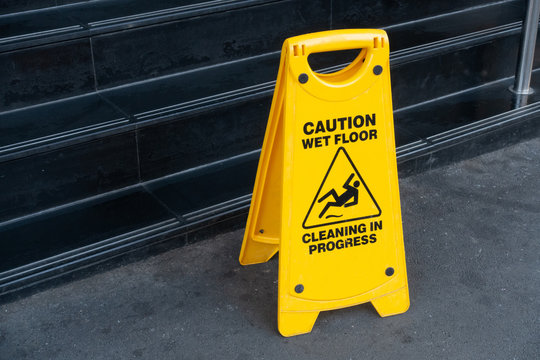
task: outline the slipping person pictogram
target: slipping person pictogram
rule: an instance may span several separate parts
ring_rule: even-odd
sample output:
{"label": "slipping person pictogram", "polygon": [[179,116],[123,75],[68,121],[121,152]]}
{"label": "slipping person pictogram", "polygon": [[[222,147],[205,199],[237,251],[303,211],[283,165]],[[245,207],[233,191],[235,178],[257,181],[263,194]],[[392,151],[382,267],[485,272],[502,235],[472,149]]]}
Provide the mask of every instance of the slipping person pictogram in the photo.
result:
{"label": "slipping person pictogram", "polygon": [[381,210],[369,188],[344,147],[340,147],[333,158],[320,186],[313,199],[302,225],[304,229],[341,223],[379,216],[381,215]]}
{"label": "slipping person pictogram", "polygon": [[[334,197],[334,202],[328,202],[325,206],[323,210],[319,215],[319,219],[323,217],[330,207],[349,207],[358,204],[358,189],[357,189],[360,183],[357,179],[351,187],[350,183],[355,175],[353,172],[342,187],[346,190],[342,194],[338,196],[336,190],[332,189],[317,201],[320,203],[330,196]],[[341,217],[342,215],[330,215],[326,218],[333,217]],[[351,203],[348,201],[352,199]]]}

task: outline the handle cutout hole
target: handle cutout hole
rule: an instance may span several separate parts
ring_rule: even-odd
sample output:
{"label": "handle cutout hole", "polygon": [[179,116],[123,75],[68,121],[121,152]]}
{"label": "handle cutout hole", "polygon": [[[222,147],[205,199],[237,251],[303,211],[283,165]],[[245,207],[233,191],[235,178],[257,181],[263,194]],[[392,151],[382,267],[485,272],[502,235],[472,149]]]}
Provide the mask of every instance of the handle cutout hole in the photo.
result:
{"label": "handle cutout hole", "polygon": [[348,66],[359,56],[363,49],[353,49],[351,50],[343,50],[317,53],[313,53],[309,55],[307,60],[309,65],[313,71],[319,74],[330,74],[323,70],[331,68],[335,71],[340,70]]}
{"label": "handle cutout hole", "polygon": [[345,50],[316,53],[310,54],[307,59],[309,65],[317,78],[329,84],[342,85],[356,78],[364,67],[368,49],[355,49],[351,50]]}

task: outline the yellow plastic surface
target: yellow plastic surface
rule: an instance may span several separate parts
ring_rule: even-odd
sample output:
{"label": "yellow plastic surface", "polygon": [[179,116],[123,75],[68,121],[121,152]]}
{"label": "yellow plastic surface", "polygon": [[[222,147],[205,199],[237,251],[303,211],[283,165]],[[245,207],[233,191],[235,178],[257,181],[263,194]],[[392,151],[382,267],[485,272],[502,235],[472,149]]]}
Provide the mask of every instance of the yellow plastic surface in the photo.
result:
{"label": "yellow plastic surface", "polygon": [[[389,42],[384,30],[337,30],[304,35],[287,39],[283,46],[278,77],[257,174],[250,211],[240,257],[241,265],[266,262],[279,250],[278,328],[282,335],[289,336],[310,332],[320,311],[335,309],[370,302],[382,317],[406,312],[409,303],[397,175],[389,67]],[[307,59],[310,53],[361,48],[360,54],[348,67],[331,74],[317,74],[309,66]]]}

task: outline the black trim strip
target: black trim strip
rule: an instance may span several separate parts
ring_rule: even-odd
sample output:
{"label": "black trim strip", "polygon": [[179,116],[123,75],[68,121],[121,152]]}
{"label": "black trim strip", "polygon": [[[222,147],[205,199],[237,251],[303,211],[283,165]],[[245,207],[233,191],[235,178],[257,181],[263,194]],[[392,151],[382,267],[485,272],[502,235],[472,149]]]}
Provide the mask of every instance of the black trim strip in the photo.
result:
{"label": "black trim strip", "polygon": [[80,25],[74,25],[70,26],[54,29],[32,33],[29,33],[10,37],[0,38],[0,45],[3,45],[17,42],[21,42],[25,41],[29,39],[38,38],[45,38],[51,35],[51,37],[63,34],[70,33],[75,31],[84,30],[84,28]]}
{"label": "black trim strip", "polygon": [[[31,33],[4,38],[0,38],[0,52],[12,51],[14,50],[91,36],[100,35],[123,30],[138,28],[175,21],[192,17],[207,15],[234,10],[283,1],[283,0],[216,0],[196,4],[165,9],[133,15],[93,22],[86,24],[77,24],[78,20],[70,18],[75,24],[71,26]],[[51,10],[51,8],[47,8],[38,10]],[[84,4],[78,3],[79,7]],[[59,11],[55,7],[53,10]],[[24,12],[20,14],[25,14],[28,12]],[[88,4],[91,6],[96,4]]]}
{"label": "black trim strip", "polygon": [[[271,3],[279,2],[283,0],[215,0],[195,4],[165,9],[143,13],[88,23],[91,29],[100,28],[96,33],[102,34],[108,32],[117,31],[126,28],[140,27],[160,23],[179,20],[180,19],[217,13],[230,10],[234,10],[253,6]],[[133,26],[134,22],[137,25]]]}
{"label": "black trim strip", "polygon": [[158,238],[172,231],[178,231],[180,223],[175,219],[171,219],[166,221],[159,223],[128,233],[98,242],[91,245],[76,249],[4,272],[0,274],[0,294],[4,294],[19,287],[23,284],[27,286],[61,273],[65,273],[89,263],[95,263],[101,259],[124,253],[129,249],[149,243],[153,239]]}

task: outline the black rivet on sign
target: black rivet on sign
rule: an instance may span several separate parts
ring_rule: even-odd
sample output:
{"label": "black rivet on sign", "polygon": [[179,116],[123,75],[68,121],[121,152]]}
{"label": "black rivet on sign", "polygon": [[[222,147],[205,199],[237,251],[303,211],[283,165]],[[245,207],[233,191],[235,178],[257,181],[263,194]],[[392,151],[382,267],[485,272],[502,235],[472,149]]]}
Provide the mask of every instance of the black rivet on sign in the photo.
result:
{"label": "black rivet on sign", "polygon": [[386,275],[388,276],[392,276],[394,273],[394,269],[392,267],[388,267],[385,272]]}
{"label": "black rivet on sign", "polygon": [[299,284],[295,286],[295,292],[298,293],[302,293],[304,290],[304,286],[301,284]]}
{"label": "black rivet on sign", "polygon": [[373,68],[373,72],[375,75],[379,75],[381,74],[383,70],[382,66],[378,65],[377,65]]}
{"label": "black rivet on sign", "polygon": [[260,229],[259,231],[262,235],[264,233],[264,229]]}
{"label": "black rivet on sign", "polygon": [[309,78],[307,74],[303,73],[301,74],[300,74],[298,79],[300,83],[304,84],[307,83],[307,82]]}

